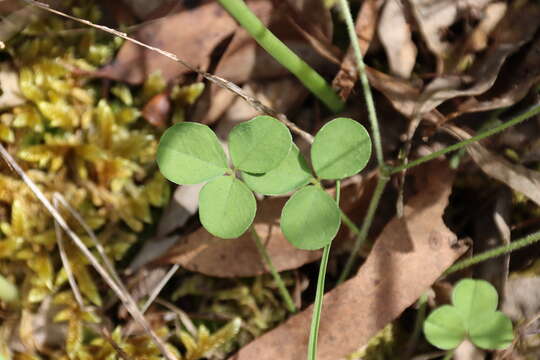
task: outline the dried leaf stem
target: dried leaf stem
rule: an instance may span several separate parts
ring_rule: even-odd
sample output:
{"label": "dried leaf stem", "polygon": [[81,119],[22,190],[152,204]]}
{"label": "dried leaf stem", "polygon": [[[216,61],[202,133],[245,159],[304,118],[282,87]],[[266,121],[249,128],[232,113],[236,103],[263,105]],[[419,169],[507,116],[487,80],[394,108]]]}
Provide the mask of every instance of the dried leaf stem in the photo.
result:
{"label": "dried leaf stem", "polygon": [[260,255],[273,277],[275,282],[288,310],[293,313],[297,311],[297,309],[292,298],[283,281],[279,273],[273,264],[271,259],[254,226],[252,225],[250,229],[251,234]]}
{"label": "dried leaf stem", "polygon": [[[308,360],[317,360],[317,344],[320,321],[324,296],[325,279],[332,241],[330,243],[323,248],[323,254],[321,259],[317,283],[315,299],[313,306],[313,312],[311,322],[310,332],[308,344]],[[339,179],[336,183],[336,192],[335,196],[337,205],[339,209],[341,182]]]}
{"label": "dried leaf stem", "polygon": [[267,28],[247,6],[242,0],[217,0],[229,13],[257,42],[262,47],[276,60],[298,78],[306,88],[307,88],[316,96],[333,112],[340,112],[344,107],[344,103],[322,76],[321,76],[312,68],[292,51]]}

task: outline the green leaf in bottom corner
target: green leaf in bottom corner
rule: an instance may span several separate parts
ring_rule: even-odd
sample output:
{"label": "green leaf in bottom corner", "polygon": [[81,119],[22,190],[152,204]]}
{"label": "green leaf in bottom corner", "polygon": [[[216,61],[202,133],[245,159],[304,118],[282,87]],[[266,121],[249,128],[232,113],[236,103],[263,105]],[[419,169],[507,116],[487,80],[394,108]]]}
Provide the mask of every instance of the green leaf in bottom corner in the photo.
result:
{"label": "green leaf in bottom corner", "polygon": [[254,174],[242,172],[242,177],[249,188],[258,193],[266,195],[281,195],[297,189],[307,184],[313,176],[304,158],[300,152],[297,146],[293,144],[292,148],[286,158],[275,168],[264,174]]}
{"label": "green leaf in bottom corner", "polygon": [[207,231],[216,236],[225,239],[238,237],[244,233],[252,223],[256,212],[256,201],[254,196],[250,189],[241,181],[231,176],[222,176],[209,182],[201,189],[199,197],[199,215],[201,223]]}
{"label": "green leaf in bottom corner", "polygon": [[318,186],[307,186],[294,194],[287,202],[282,210],[281,219],[281,228],[288,241],[297,248],[308,250],[312,250],[319,249],[329,244],[338,232],[341,222],[339,209],[334,199]]}

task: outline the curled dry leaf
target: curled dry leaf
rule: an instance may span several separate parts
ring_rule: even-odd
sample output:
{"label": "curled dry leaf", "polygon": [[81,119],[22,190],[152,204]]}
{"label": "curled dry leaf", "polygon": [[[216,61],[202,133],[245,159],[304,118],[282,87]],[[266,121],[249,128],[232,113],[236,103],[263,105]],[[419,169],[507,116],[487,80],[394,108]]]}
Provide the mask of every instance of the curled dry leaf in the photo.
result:
{"label": "curled dry leaf", "polygon": [[406,18],[403,5],[398,1],[387,1],[382,11],[378,27],[378,35],[385,50],[389,64],[391,72],[395,75],[402,78],[409,78],[416,61],[417,50],[416,46],[412,40],[411,29]]}
{"label": "curled dry leaf", "polygon": [[[442,216],[450,194],[453,181],[453,174],[448,168],[446,162],[434,162],[417,170],[421,172],[417,179],[419,192],[408,201],[402,218],[395,218],[388,223],[376,241],[371,253],[355,277],[325,295],[319,335],[318,360],[332,360],[339,359],[355,351],[415,301],[466,249],[456,241],[456,237],[444,224]],[[229,359],[232,360],[268,360],[272,359],[293,360],[304,358],[307,347],[312,311],[311,306],[280,326],[252,342]]]}
{"label": "curled dry leaf", "polygon": [[[477,165],[489,176],[504,183],[514,190],[521,193],[540,206],[540,172],[531,170],[523,166],[517,164],[513,164],[502,157],[494,154],[478,143],[474,143],[467,146],[467,151]],[[472,137],[467,132],[455,126],[447,126],[448,131],[460,140],[465,140]]]}
{"label": "curled dry leaf", "polygon": [[455,76],[451,75],[438,77],[428,84],[421,95],[418,113],[423,114],[432,110],[445,101],[460,96],[475,96],[483,93],[492,87],[499,73],[502,66],[508,57],[533,38],[540,25],[540,2],[529,2],[521,6],[516,3],[506,14],[493,32],[493,43],[486,51],[482,58],[473,64],[468,72],[469,76]]}
{"label": "curled dry leaf", "polygon": [[492,0],[470,0],[466,1],[446,0],[409,0],[410,8],[412,13],[415,18],[421,33],[428,47],[438,58],[438,62],[439,74],[443,69],[443,61],[449,54],[453,46],[446,38],[446,35],[453,24],[473,13],[482,11]]}
{"label": "curled dry leaf", "polygon": [[525,57],[516,64],[505,67],[491,90],[481,96],[483,100],[472,97],[460,104],[456,112],[450,115],[451,119],[464,113],[487,111],[494,109],[511,106],[524,98],[532,87],[540,82],[540,37],[538,37],[527,51]]}

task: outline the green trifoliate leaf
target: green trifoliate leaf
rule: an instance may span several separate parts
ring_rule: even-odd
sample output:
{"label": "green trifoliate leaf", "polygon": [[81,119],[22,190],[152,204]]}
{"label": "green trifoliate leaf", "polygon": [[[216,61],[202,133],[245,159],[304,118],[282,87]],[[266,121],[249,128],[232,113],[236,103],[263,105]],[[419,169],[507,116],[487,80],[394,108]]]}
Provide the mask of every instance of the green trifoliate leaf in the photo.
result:
{"label": "green trifoliate leaf", "polygon": [[355,174],[365,167],[371,155],[371,141],[368,133],[364,127],[357,122],[349,118],[336,118],[323,126],[316,135],[311,148],[311,160],[316,174],[322,179],[342,179],[351,176]]}
{"label": "green trifoliate leaf", "polygon": [[223,174],[228,169],[226,156],[215,134],[208,126],[196,123],[186,122],[177,124],[168,129],[163,135],[160,141],[157,153],[157,160],[160,170],[167,179],[178,184],[197,184],[211,179]]}
{"label": "green trifoliate leaf", "polygon": [[252,174],[243,172],[242,177],[249,188],[258,193],[266,195],[281,195],[297,189],[307,184],[313,176],[304,158],[294,143],[286,158],[275,168],[264,174]]}
{"label": "green trifoliate leaf", "polygon": [[497,310],[498,295],[494,287],[489,283],[483,280],[463,279],[455,286],[452,296],[453,305],[446,305],[432,312],[424,322],[424,330],[427,340],[434,345],[442,349],[451,349],[457,347],[465,337],[478,347],[485,349],[502,349],[508,347],[513,341],[512,321],[502,313]]}
{"label": "green trifoliate leaf", "polygon": [[209,182],[201,189],[199,197],[199,213],[200,221],[207,231],[216,236],[225,239],[238,237],[244,233],[252,223],[256,212],[256,201],[254,195],[243,182],[231,176],[223,176]]}
{"label": "green trifoliate leaf", "polygon": [[466,333],[461,317],[460,312],[455,306],[445,305],[433,311],[424,322],[423,327],[426,338],[430,343],[439,348],[445,350],[454,349],[465,339]]}
{"label": "green trifoliate leaf", "polygon": [[471,321],[469,332],[469,337],[472,343],[483,349],[505,349],[511,345],[514,337],[512,323],[510,319],[500,311],[498,311],[488,314],[485,313],[475,317],[474,321]]}
{"label": "green trifoliate leaf", "polygon": [[484,313],[488,313],[491,314],[497,310],[498,299],[498,295],[494,287],[488,282],[483,280],[463,279],[456,284],[452,293],[452,301],[453,305],[460,309],[464,320],[464,324],[466,328],[476,321],[476,317],[480,316]]}
{"label": "green trifoliate leaf", "polygon": [[292,137],[287,127],[277,120],[269,116],[257,116],[251,120],[240,124],[234,127],[229,136],[229,146],[231,158],[235,167],[243,171],[256,174],[265,173],[277,167],[285,158],[289,152],[292,145]]}
{"label": "green trifoliate leaf", "polygon": [[312,250],[319,249],[329,244],[338,232],[340,225],[340,212],[334,199],[318,186],[307,186],[294,194],[287,202],[282,210],[281,219],[281,228],[288,241],[296,247],[301,249]]}

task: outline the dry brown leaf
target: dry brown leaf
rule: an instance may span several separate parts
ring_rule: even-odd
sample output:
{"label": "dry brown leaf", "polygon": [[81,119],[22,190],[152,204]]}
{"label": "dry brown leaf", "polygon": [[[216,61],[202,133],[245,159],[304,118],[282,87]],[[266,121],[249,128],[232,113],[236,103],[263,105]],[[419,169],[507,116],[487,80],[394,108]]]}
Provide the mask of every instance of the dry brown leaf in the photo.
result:
{"label": "dry brown leaf", "polygon": [[[489,176],[504,183],[514,190],[521,193],[540,206],[540,172],[534,171],[520,165],[511,163],[502,157],[494,154],[478,143],[474,143],[466,147],[469,154],[478,166]],[[449,132],[461,140],[470,139],[471,135],[456,126],[447,126]]]}
{"label": "dry brown leaf", "polygon": [[[236,239],[223,239],[217,238],[207,232],[203,227],[183,239],[168,252],[163,261],[171,263],[176,263],[189,270],[203,273],[207,275],[221,277],[241,277],[259,275],[267,272],[258,252],[254,241],[248,232]],[[265,245],[274,265],[278,271],[293,269],[318,259],[321,255],[320,251],[307,251],[294,248],[285,238],[279,227],[279,220],[282,208],[288,198],[268,198],[261,202],[254,223],[255,228]]]}
{"label": "dry brown leaf", "polygon": [[[368,340],[409,306],[465,251],[465,247],[457,243],[456,237],[444,224],[442,216],[450,194],[453,181],[453,174],[448,168],[446,162],[434,162],[422,168],[417,187],[421,191],[407,202],[403,218],[394,218],[385,228],[375,243],[371,253],[355,277],[325,295],[319,337],[318,360],[334,360],[342,358],[368,342]],[[252,342],[238,352],[229,360],[275,360],[295,360],[305,358],[312,312],[311,306],[280,326]]]}
{"label": "dry brown leaf", "polygon": [[[210,276],[227,277],[234,277],[253,276],[268,272],[260,256],[253,240],[248,232],[238,239],[220,239],[213,236],[201,228],[178,242],[160,261],[179,264],[189,270],[203,273]],[[305,251],[294,248],[285,238],[280,229],[279,222],[282,208],[288,197],[275,197],[273,198],[265,198],[260,204],[254,223],[256,230],[266,246],[269,254],[278,271],[282,271],[297,268],[307,263],[318,260],[321,255],[321,251]],[[356,213],[364,213],[374,188],[376,179],[373,173],[365,177],[352,179],[342,185],[342,201],[340,205],[349,216],[354,218]],[[339,232],[339,242],[350,235],[346,232]],[[335,190],[329,189],[330,194]]]}
{"label": "dry brown leaf", "polygon": [[499,77],[494,85],[492,90],[482,96],[483,100],[472,97],[460,105],[455,113],[449,117],[452,118],[465,113],[486,111],[499,108],[511,106],[524,98],[532,87],[540,82],[540,36],[534,42],[528,50],[527,54],[523,60],[506,68]]}
{"label": "dry brown leaf", "polygon": [[421,33],[428,47],[438,58],[438,73],[443,73],[444,60],[455,45],[446,39],[446,35],[453,24],[473,13],[478,13],[482,11],[486,5],[494,0],[469,0],[465,1],[449,0],[409,0],[410,8],[412,13],[415,18]]}
{"label": "dry brown leaf", "polygon": [[419,101],[418,113],[423,114],[434,109],[446,100],[460,96],[472,96],[481,94],[491,88],[495,81],[502,66],[508,57],[533,38],[540,25],[540,4],[536,2],[529,2],[519,7],[516,3],[510,8],[493,33],[493,44],[486,51],[481,60],[475,62],[468,72],[469,76],[461,76],[451,75],[438,77],[426,86]]}
{"label": "dry brown leaf", "polygon": [[[355,28],[358,38],[361,53],[365,55],[375,34],[376,27],[381,6],[382,6],[383,0],[365,0],[362,4],[357,17]],[[358,78],[358,74],[356,64],[352,47],[349,48],[342,62],[340,70],[333,80],[333,86],[340,89],[340,96],[347,100]]]}
{"label": "dry brown leaf", "polygon": [[[215,1],[192,9],[186,10],[170,16],[146,23],[139,28],[133,35],[136,39],[148,44],[170,52],[185,60],[195,67],[206,70],[210,60],[210,55],[217,45],[233,33],[238,26],[229,14]],[[99,70],[95,75],[135,84],[143,82],[148,75],[159,70],[167,81],[190,71],[188,69],[155,52],[150,51],[130,42],[126,42],[122,47],[113,63]],[[255,12],[259,13],[260,2],[254,2],[252,8]]]}
{"label": "dry brown leaf", "polygon": [[409,78],[411,74],[416,61],[417,49],[412,39],[411,28],[408,23],[405,15],[403,5],[398,1],[391,0],[386,2],[381,14],[378,27],[378,35],[385,50],[390,68],[391,72],[395,75],[401,78]]}

